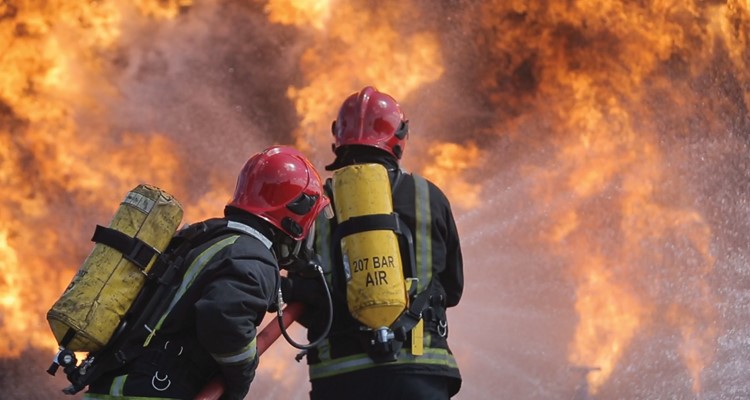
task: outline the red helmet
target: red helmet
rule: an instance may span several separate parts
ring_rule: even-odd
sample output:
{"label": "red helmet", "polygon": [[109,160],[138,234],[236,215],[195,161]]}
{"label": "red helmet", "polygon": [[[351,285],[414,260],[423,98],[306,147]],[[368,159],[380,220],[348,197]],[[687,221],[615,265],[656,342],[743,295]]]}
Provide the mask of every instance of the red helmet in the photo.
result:
{"label": "red helmet", "polygon": [[265,220],[296,240],[306,237],[313,223],[320,212],[324,210],[328,211],[330,202],[325,195],[320,177],[314,167],[300,151],[286,146],[273,146],[251,157],[245,164],[238,177],[233,199],[228,205],[244,210]]}
{"label": "red helmet", "polygon": [[361,145],[374,147],[384,150],[399,159],[403,153],[408,133],[408,122],[405,118],[397,101],[389,95],[379,91],[373,87],[368,86],[361,90],[350,95],[342,104],[337,119],[333,122],[332,131],[335,139],[332,150],[336,153],[341,146],[354,145]]}

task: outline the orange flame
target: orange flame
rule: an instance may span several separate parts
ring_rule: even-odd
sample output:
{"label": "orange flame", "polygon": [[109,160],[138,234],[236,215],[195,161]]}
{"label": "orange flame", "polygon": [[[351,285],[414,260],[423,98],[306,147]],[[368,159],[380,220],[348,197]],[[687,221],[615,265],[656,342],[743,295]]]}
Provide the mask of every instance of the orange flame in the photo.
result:
{"label": "orange flame", "polygon": [[[101,55],[117,44],[123,9],[111,2],[73,3],[60,1],[18,6],[5,5],[4,14],[15,13],[15,19],[0,19],[0,35],[7,44],[0,62],[0,120],[0,135],[4,155],[0,170],[3,186],[9,189],[0,208],[0,214],[6,223],[1,232],[0,256],[3,279],[0,283],[0,290],[4,293],[0,308],[3,321],[0,325],[0,356],[18,356],[28,345],[52,349],[56,346],[42,317],[73,276],[76,261],[81,259],[80,250],[69,251],[68,241],[72,237],[84,244],[75,216],[59,215],[59,203],[75,202],[78,209],[103,218],[114,210],[124,194],[141,181],[169,187],[182,179],[174,146],[169,139],[158,133],[147,136],[125,133],[119,138],[100,135],[98,131],[108,129],[94,123],[80,124],[82,109],[88,118],[100,111],[99,98],[116,95],[107,78]],[[37,290],[37,283],[49,281],[49,265],[55,265],[54,285],[46,290]],[[159,1],[152,10],[165,10],[165,3]],[[60,229],[75,231],[73,235],[51,228],[59,223]],[[145,7],[150,3],[140,2],[138,7]]]}
{"label": "orange flame", "polygon": [[307,0],[269,0],[264,9],[268,15],[269,21],[285,25],[310,26],[321,31],[325,29],[327,23],[330,19],[331,11],[331,1]]}
{"label": "orange flame", "polygon": [[[306,1],[293,2],[291,9],[280,10],[277,2],[271,2],[267,7],[270,20],[298,26],[302,29],[311,26],[312,45],[302,54],[300,62],[306,83],[303,87],[289,86],[288,94],[301,118],[296,135],[296,146],[315,157],[319,149],[330,149],[331,138],[330,123],[336,116],[338,108],[345,97],[367,85],[373,85],[403,102],[412,92],[421,86],[439,79],[443,72],[440,48],[436,36],[431,32],[418,32],[404,34],[397,29],[397,21],[411,17],[415,11],[408,4],[401,2],[388,2],[365,13],[356,3],[338,2],[334,8],[325,3],[319,7],[309,8]],[[317,21],[335,21],[324,30]]]}
{"label": "orange flame", "polygon": [[[301,67],[308,83],[303,87],[289,87],[288,94],[301,118],[296,141],[297,146],[315,157],[320,149],[330,149],[330,121],[336,118],[337,109],[346,96],[366,85],[372,85],[388,93],[400,101],[407,99],[409,94],[423,86],[439,79],[443,73],[441,50],[435,34],[431,32],[417,32],[406,35],[398,31],[398,21],[419,13],[412,6],[402,2],[390,2],[369,12],[364,12],[355,4],[338,2],[334,8],[327,2],[291,1],[270,1],[266,7],[270,21],[302,27],[312,27],[310,34],[317,38],[314,45],[305,51],[301,59]],[[480,160],[477,147],[473,144],[461,152],[458,144],[434,144],[428,154],[433,159],[422,168],[425,176],[444,185],[458,205],[470,207],[478,204],[479,186],[467,183],[463,177],[464,171],[477,166]],[[335,21],[326,29],[325,21]]]}
{"label": "orange flame", "polygon": [[[748,18],[745,5],[731,1],[726,5],[700,6],[692,2],[662,2],[643,6],[625,2],[582,1],[571,3],[538,4],[534,3],[491,4],[483,7],[483,25],[504,32],[493,45],[512,71],[529,75],[537,97],[531,99],[521,92],[514,107],[536,107],[538,115],[547,115],[556,134],[550,162],[528,170],[538,184],[534,193],[543,208],[553,210],[544,237],[568,265],[576,290],[575,308],[580,318],[569,351],[569,362],[602,368],[587,377],[594,393],[605,383],[635,336],[659,321],[653,319],[662,315],[683,334],[683,361],[693,377],[693,391],[700,393],[700,373],[713,356],[712,343],[716,336],[716,329],[699,329],[699,321],[713,320],[716,312],[709,284],[702,281],[690,281],[691,289],[702,294],[698,304],[688,307],[658,308],[657,296],[668,298],[675,295],[653,289],[648,281],[659,269],[680,270],[679,263],[693,264],[705,274],[713,268],[713,258],[709,251],[711,232],[701,215],[689,207],[671,206],[663,197],[680,197],[668,189],[677,178],[668,173],[657,130],[640,105],[656,94],[681,93],[679,78],[673,81],[659,69],[671,59],[691,59],[685,74],[697,75],[708,66],[715,44],[727,45],[740,75],[746,76],[747,32],[737,28],[736,20]],[[691,257],[666,258],[662,249],[676,246]],[[675,97],[669,100],[685,105],[685,99]],[[676,239],[684,234],[689,240]],[[521,23],[531,29],[519,29]]]}
{"label": "orange flame", "polygon": [[482,153],[474,143],[469,143],[466,147],[453,143],[434,143],[429,149],[428,153],[435,162],[424,167],[423,172],[425,176],[445,191],[448,199],[455,199],[455,204],[467,209],[478,206],[480,202],[480,186],[476,184],[470,184],[463,178],[467,172],[479,166],[483,157]]}
{"label": "orange flame", "polygon": [[[371,84],[399,99],[407,113],[422,106],[413,101],[428,86],[453,78],[454,52],[446,38],[449,29],[464,23],[460,38],[481,55],[459,82],[489,104],[485,124],[469,137],[485,136],[481,146],[463,137],[421,134],[425,159],[415,162],[423,174],[445,189],[451,201],[465,208],[482,206],[485,187],[475,174],[494,169],[492,136],[505,136],[538,158],[521,169],[533,182],[530,208],[541,209],[546,218],[535,250],[557,255],[576,296],[570,301],[578,317],[568,343],[567,362],[600,368],[587,376],[592,391],[603,392],[640,338],[665,325],[680,336],[679,350],[695,394],[702,392],[701,374],[712,361],[718,329],[715,295],[704,277],[713,272],[712,229],[684,188],[688,186],[670,164],[684,157],[670,149],[670,136],[696,129],[687,120],[727,106],[747,116],[750,48],[750,0],[633,2],[584,0],[563,2],[484,1],[450,13],[451,26],[415,20],[423,16],[425,6],[406,1],[362,2],[294,0],[269,0],[263,9],[269,22],[294,28],[303,35],[298,44],[300,75],[285,83],[286,95],[300,118],[291,139],[318,164],[330,161],[330,123],[345,95]],[[58,0],[41,2],[0,2],[0,185],[6,188],[0,210],[0,357],[17,357],[28,347],[55,349],[43,316],[70,279],[86,250],[91,220],[109,218],[124,193],[140,181],[155,184],[179,195],[189,193],[181,147],[163,131],[116,130],[107,119],[109,100],[119,97],[121,88],[113,78],[125,38],[137,26],[169,23],[191,11],[192,0],[158,0],[75,2]],[[226,203],[226,184],[217,173],[200,182],[200,198],[185,205],[188,222],[213,215]],[[714,79],[716,71],[732,76],[737,104],[715,106],[690,84]],[[721,115],[705,117],[706,136],[723,130]],[[271,357],[263,362],[273,379],[279,379],[284,361]],[[671,290],[675,281],[695,296],[687,303]]]}

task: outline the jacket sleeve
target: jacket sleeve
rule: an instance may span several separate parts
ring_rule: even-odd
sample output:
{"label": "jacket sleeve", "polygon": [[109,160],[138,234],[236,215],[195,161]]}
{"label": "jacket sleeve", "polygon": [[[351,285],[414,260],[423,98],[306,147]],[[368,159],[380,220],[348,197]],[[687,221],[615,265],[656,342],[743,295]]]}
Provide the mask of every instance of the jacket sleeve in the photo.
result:
{"label": "jacket sleeve", "polygon": [[446,307],[452,307],[458,304],[462,295],[464,285],[463,262],[462,254],[458,230],[447,198],[443,197],[444,208],[442,217],[445,223],[444,242],[446,249],[445,270],[440,273],[440,281],[446,292]]}
{"label": "jacket sleeve", "polygon": [[195,305],[198,339],[220,366],[225,388],[223,399],[240,399],[244,398],[254,377],[258,361],[256,339],[256,329],[269,307],[275,287],[276,271],[270,259],[229,257],[222,259],[213,278],[204,288],[201,298]]}

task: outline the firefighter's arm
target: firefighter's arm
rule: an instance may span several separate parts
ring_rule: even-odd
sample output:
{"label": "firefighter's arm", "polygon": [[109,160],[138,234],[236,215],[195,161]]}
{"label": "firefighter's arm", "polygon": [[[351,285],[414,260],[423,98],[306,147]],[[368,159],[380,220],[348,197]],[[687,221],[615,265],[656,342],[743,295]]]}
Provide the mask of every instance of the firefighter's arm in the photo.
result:
{"label": "firefighter's arm", "polygon": [[446,250],[445,270],[440,275],[440,280],[446,292],[446,307],[452,307],[458,304],[461,298],[464,284],[463,265],[463,261],[458,231],[450,207],[445,210],[446,234],[445,240]]}
{"label": "firefighter's arm", "polygon": [[268,308],[270,300],[273,296],[276,274],[273,266],[261,261],[250,259],[226,259],[218,268],[218,272],[214,279],[205,287],[202,297],[196,304],[196,314],[198,339],[220,365],[225,387],[223,399],[240,399],[244,398],[255,375],[255,370],[258,364],[256,337],[256,325],[260,323]]}

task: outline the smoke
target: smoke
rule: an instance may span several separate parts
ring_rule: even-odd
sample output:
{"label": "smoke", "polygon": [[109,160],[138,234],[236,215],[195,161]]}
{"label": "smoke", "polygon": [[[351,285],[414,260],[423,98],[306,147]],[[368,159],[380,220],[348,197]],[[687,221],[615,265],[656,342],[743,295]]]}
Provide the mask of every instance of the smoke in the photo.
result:
{"label": "smoke", "polygon": [[[39,229],[35,237],[45,244],[41,259],[49,267],[31,280],[52,276],[62,289],[83,257],[92,227],[108,218],[124,186],[151,179],[168,186],[185,204],[192,219],[219,213],[234,185],[235,174],[250,154],[273,143],[312,145],[310,153],[321,167],[328,159],[329,124],[342,97],[368,83],[397,94],[413,128],[403,165],[419,173],[442,161],[460,160],[475,145],[477,162],[441,187],[448,191],[466,182],[479,188],[477,205],[465,206],[460,189],[451,198],[461,234],[466,268],[466,289],[461,305],[449,311],[451,344],[465,379],[459,399],[568,399],[585,384],[597,383],[596,399],[695,398],[725,400],[750,397],[746,316],[750,221],[750,87],[747,6],[737,1],[660,8],[639,3],[414,1],[403,4],[363,1],[332,8],[328,31],[271,21],[266,2],[218,1],[185,5],[174,19],[149,18],[130,5],[117,5],[122,15],[119,40],[96,55],[100,66],[70,63],[75,90],[56,94],[72,115],[55,140],[102,148],[91,167],[81,151],[68,154],[83,172],[52,180],[40,160],[54,153],[52,140],[23,136],[41,125],[10,99],[0,98],[0,174],[7,186],[24,188],[3,219],[35,222],[56,215],[55,229]],[[48,351],[30,347],[17,358],[0,358],[0,384],[9,398],[52,398],[64,385],[64,377],[47,377]],[[281,341],[263,356],[250,396],[262,398],[306,399],[306,366],[292,362],[295,350]],[[585,326],[595,326],[620,358],[610,368],[583,373],[572,359],[594,358],[599,343],[582,341],[584,349],[571,349]],[[597,293],[591,279],[604,271],[616,302],[598,304],[618,310],[614,321],[584,310],[583,293]],[[440,68],[431,67],[408,41],[427,31],[440,46]],[[377,15],[349,37],[336,31],[348,21],[340,10]],[[104,186],[64,185],[99,173],[109,178]],[[306,106],[313,116],[300,112],[304,91],[323,92]],[[54,211],[39,217],[30,206],[40,202],[54,203]],[[393,26],[391,42],[371,33],[382,25]],[[15,18],[20,7],[0,7],[0,21]],[[407,80],[405,75],[415,69],[437,79]],[[443,143],[458,145],[456,153],[434,152]],[[101,172],[102,168],[126,169],[132,176]],[[414,50],[408,63],[401,60],[403,48]],[[366,63],[354,49],[378,57]],[[47,332],[42,318],[31,330]],[[93,195],[98,191],[112,191],[106,199]],[[0,327],[11,322],[0,312]],[[79,49],[72,34],[69,50]],[[372,69],[389,73],[372,76]]]}
{"label": "smoke", "polygon": [[202,2],[186,10],[178,18],[166,22],[134,20],[133,26],[124,26],[123,36],[109,66],[110,75],[119,95],[107,100],[105,120],[109,130],[125,132],[163,132],[178,145],[183,157],[182,169],[189,172],[187,200],[196,199],[209,189],[204,182],[213,175],[229,193],[233,188],[234,176],[246,159],[256,151],[271,144],[289,144],[298,118],[292,105],[285,96],[286,88],[298,72],[295,68],[301,50],[299,32],[268,22],[260,5],[241,2]]}

